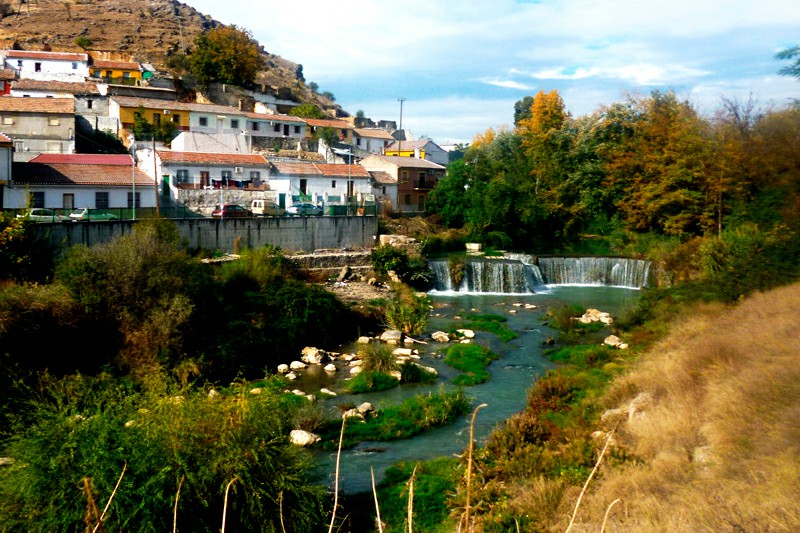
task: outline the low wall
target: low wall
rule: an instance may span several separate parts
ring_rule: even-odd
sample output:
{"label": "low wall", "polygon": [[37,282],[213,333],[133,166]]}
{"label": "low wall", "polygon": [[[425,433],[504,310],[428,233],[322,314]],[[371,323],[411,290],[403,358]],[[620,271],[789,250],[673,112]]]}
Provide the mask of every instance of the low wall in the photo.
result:
{"label": "low wall", "polygon": [[[238,248],[258,248],[268,244],[281,247],[285,252],[312,252],[318,249],[361,249],[372,248],[375,244],[378,231],[378,218],[373,216],[324,216],[326,217],[257,218],[217,220],[213,219],[197,219],[175,220],[182,241],[191,250],[205,250],[232,253]],[[78,244],[91,245],[108,241],[118,236],[130,233],[136,221],[104,221],[103,222],[51,223],[36,224],[36,228],[42,238],[58,249]]]}

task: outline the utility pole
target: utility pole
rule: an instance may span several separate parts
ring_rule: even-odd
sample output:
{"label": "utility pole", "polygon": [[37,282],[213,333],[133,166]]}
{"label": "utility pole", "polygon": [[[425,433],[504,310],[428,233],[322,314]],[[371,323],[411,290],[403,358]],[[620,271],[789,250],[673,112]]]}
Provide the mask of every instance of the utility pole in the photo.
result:
{"label": "utility pole", "polygon": [[[401,136],[404,137],[404,132],[402,126],[403,108],[403,104],[406,100],[405,98],[401,97],[397,99],[400,104],[400,114],[399,129],[401,132]],[[398,139],[398,155],[403,155],[401,154],[402,144],[402,139]]]}

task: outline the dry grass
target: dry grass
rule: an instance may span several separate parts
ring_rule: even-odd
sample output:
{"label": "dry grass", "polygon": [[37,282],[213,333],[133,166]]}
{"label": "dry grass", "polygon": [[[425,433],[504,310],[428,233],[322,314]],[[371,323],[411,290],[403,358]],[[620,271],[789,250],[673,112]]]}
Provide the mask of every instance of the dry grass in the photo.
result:
{"label": "dry grass", "polygon": [[644,391],[653,399],[621,426],[621,440],[642,462],[614,468],[607,466],[583,505],[574,531],[598,531],[610,502],[622,498],[609,515],[608,531],[800,531],[800,336],[794,311],[800,307],[800,283],[766,293],[753,296],[734,309],[707,306],[672,330],[672,334],[642,357],[635,370],[615,382],[610,398],[620,406]]}

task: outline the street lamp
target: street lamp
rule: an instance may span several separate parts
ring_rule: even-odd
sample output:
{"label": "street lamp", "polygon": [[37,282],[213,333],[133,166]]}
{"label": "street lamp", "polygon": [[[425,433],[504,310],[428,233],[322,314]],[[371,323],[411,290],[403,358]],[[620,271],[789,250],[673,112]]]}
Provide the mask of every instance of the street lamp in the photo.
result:
{"label": "street lamp", "polygon": [[132,218],[135,222],[136,218],[136,200],[135,177],[135,136],[131,133],[128,138],[130,145],[132,164]]}

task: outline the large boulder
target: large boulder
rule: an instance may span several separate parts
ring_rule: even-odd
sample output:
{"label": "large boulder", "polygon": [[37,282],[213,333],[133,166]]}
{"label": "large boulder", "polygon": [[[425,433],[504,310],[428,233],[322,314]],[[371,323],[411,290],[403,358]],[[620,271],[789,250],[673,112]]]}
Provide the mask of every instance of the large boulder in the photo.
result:
{"label": "large boulder", "polygon": [[308,364],[321,364],[327,360],[327,355],[325,351],[314,347],[304,347],[301,353],[301,360]]}
{"label": "large boulder", "polygon": [[407,357],[411,356],[413,352],[412,349],[408,348],[396,348],[393,352],[393,354],[397,357]]}
{"label": "large boulder", "polygon": [[301,446],[303,447],[312,445],[321,440],[319,436],[304,430],[292,430],[290,434],[290,442],[294,445]]}
{"label": "large boulder", "polygon": [[374,406],[370,403],[368,402],[364,402],[357,407],[358,412],[364,415],[371,413],[375,411]]}
{"label": "large boulder", "polygon": [[307,364],[304,363],[300,361],[292,361],[289,366],[291,370],[301,370],[307,368]]}
{"label": "large boulder", "polygon": [[432,332],[431,337],[434,341],[442,343],[446,343],[450,341],[450,337],[449,336],[446,332],[441,331],[437,331],[433,333]]}
{"label": "large boulder", "polygon": [[342,282],[346,280],[351,276],[352,272],[351,268],[349,266],[345,265],[346,266],[343,266],[338,276],[337,277],[337,282]]}
{"label": "large boulder", "polygon": [[325,372],[327,372],[332,373],[337,371],[337,367],[332,363],[328,363],[324,368]]}
{"label": "large boulder", "polygon": [[282,374],[285,374],[289,372],[289,365],[285,364],[281,364],[277,366],[277,371]]}
{"label": "large boulder", "polygon": [[367,336],[360,336],[357,341],[358,344],[369,344],[372,342],[372,338]]}
{"label": "large boulder", "polygon": [[386,330],[380,335],[380,340],[384,342],[398,344],[402,341],[402,332],[398,330]]}

